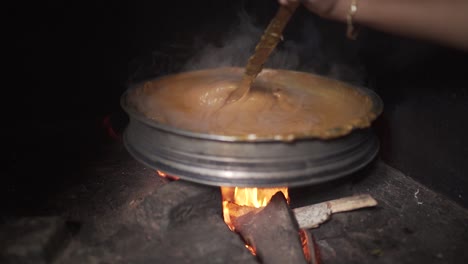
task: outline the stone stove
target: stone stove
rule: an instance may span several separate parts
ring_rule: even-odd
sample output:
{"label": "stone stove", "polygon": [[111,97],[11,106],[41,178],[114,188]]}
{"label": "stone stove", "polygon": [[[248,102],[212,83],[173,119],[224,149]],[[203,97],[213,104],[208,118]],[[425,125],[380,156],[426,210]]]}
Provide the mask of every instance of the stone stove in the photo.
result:
{"label": "stone stove", "polygon": [[[258,259],[251,255],[238,235],[230,231],[223,221],[219,188],[195,184],[183,181],[172,181],[159,177],[156,172],[141,165],[130,157],[120,143],[113,142],[104,147],[108,157],[88,166],[93,175],[88,181],[62,191],[48,206],[53,209],[45,216],[12,217],[5,220],[1,234],[3,245],[2,258],[18,263],[28,263],[33,255],[36,263],[89,263],[259,263]],[[290,189],[291,209],[328,200],[361,193],[371,194],[379,203],[378,207],[336,214],[327,222],[309,231],[314,237],[320,254],[321,263],[429,263],[465,263],[464,251],[468,244],[468,211],[442,196],[428,189],[377,159],[370,166],[344,179],[326,184]],[[20,234],[10,230],[22,230],[35,224],[36,228]],[[47,224],[37,225],[38,219]],[[29,241],[26,245],[20,241]]]}

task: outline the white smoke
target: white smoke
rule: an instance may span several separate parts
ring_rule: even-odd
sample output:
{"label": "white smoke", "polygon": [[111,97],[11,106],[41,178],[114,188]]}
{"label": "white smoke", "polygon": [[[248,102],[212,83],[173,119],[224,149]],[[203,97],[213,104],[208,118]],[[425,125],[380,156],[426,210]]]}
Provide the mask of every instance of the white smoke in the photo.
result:
{"label": "white smoke", "polygon": [[[365,76],[365,71],[361,64],[354,59],[350,61],[346,58],[351,54],[344,54],[347,56],[341,56],[342,53],[349,53],[349,50],[340,49],[340,46],[335,46],[322,43],[322,36],[323,32],[318,29],[313,19],[307,17],[294,25],[288,25],[285,30],[284,39],[277,47],[265,64],[266,68],[295,70],[315,73],[336,79],[356,84],[362,84]],[[184,65],[182,69],[184,71],[230,66],[239,67],[244,67],[252,54],[266,27],[256,24],[254,18],[245,12],[241,12],[238,16],[238,22],[231,30],[226,32],[225,36],[221,36],[221,40],[219,44],[210,43],[200,40],[194,45],[198,51]],[[292,37],[288,38],[288,30],[292,30],[291,27],[299,25],[300,27],[299,36]]]}
{"label": "white smoke", "polygon": [[[263,33],[264,29],[255,24],[253,18],[243,11],[239,16],[239,23],[222,38],[221,45],[217,45],[210,43],[205,44],[197,54],[186,63],[183,70],[191,70],[229,66],[243,67],[246,65],[249,58],[253,53],[255,48]],[[287,40],[281,44],[282,47],[274,52],[268,60],[265,66],[273,68],[296,69],[299,65],[298,47],[296,43]]]}

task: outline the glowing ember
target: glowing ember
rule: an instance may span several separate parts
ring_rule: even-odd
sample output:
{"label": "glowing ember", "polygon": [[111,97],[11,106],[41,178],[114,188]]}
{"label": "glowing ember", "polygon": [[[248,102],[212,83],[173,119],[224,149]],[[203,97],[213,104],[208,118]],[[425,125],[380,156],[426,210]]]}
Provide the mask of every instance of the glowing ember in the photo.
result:
{"label": "glowing ember", "polygon": [[170,180],[179,180],[179,177],[175,176],[169,175],[161,171],[157,170],[156,171],[157,173],[160,177],[169,179]]}
{"label": "glowing ember", "polygon": [[156,169],[157,174],[161,177],[166,178],[167,176],[164,172],[157,170]]}
{"label": "glowing ember", "polygon": [[308,238],[305,230],[300,230],[299,235],[301,240],[302,248],[304,253],[304,257],[306,258],[307,263],[311,263],[311,259],[312,259],[310,250],[309,249],[309,245]]}
{"label": "glowing ember", "polygon": [[233,222],[236,218],[256,210],[257,208],[261,208],[266,206],[269,202],[272,196],[281,191],[289,202],[288,187],[276,188],[251,188],[229,187],[221,187],[222,198],[223,202],[223,213],[224,221],[233,232],[235,230]]}
{"label": "glowing ember", "polygon": [[111,116],[110,115],[106,115],[108,116],[105,116],[102,122],[102,126],[106,131],[107,135],[111,138],[115,140],[121,141],[121,135],[114,130],[111,120]]}
{"label": "glowing ember", "polygon": [[255,249],[251,246],[246,244],[245,246],[251,253],[252,254],[255,256],[256,256],[256,252]]}

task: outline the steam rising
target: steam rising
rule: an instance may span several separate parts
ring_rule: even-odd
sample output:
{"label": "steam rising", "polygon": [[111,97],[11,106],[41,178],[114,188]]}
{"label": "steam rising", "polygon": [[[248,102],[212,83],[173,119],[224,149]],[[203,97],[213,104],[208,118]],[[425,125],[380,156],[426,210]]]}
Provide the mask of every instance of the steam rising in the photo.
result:
{"label": "steam rising", "polygon": [[[328,43],[322,43],[321,33],[318,29],[313,20],[309,19],[303,19],[300,24],[299,36],[289,37],[287,33],[292,27],[298,25],[288,25],[285,30],[285,38],[277,47],[265,64],[266,68],[295,70],[320,74],[331,78],[345,81],[356,84],[362,84],[364,77],[363,67],[358,63],[355,58],[349,59],[350,55],[355,56],[357,54],[349,54],[349,50],[339,50],[341,48],[334,46],[323,46]],[[255,24],[254,18],[245,12],[241,12],[239,16],[238,24],[224,36],[222,36],[219,44],[208,43],[198,40],[197,46],[199,51],[185,63],[182,69],[184,71],[230,66],[245,67],[249,58],[252,54],[266,27]],[[345,56],[339,56],[346,52]],[[329,50],[335,48],[336,50]]]}
{"label": "steam rising", "polygon": [[[238,15],[237,22],[234,27],[217,31],[201,28],[199,32],[194,32],[194,40],[190,43],[169,41],[160,45],[157,49],[152,51],[150,56],[143,56],[135,59],[130,66],[133,70],[129,82],[134,83],[160,76],[187,71],[228,66],[245,67],[267,25],[260,25],[255,22],[255,18],[244,11]],[[345,25],[336,25],[307,13],[306,16],[299,17],[286,26],[284,37],[266,63],[265,67],[269,68],[293,70],[314,73],[354,84],[365,85],[365,73],[364,68],[357,55],[357,41],[351,42],[343,37]],[[207,35],[211,37],[216,37],[219,41],[205,40]]]}
{"label": "steam rising", "polygon": [[[265,29],[254,24],[253,18],[244,12],[239,15],[239,24],[224,37],[223,37],[221,45],[207,44],[203,47],[201,51],[188,61],[183,70],[191,70],[229,66],[245,67],[249,58],[253,53],[256,46],[264,30]],[[298,69],[300,61],[299,56],[300,47],[296,42],[285,40],[275,52],[271,56],[266,63],[265,67],[288,69]]]}

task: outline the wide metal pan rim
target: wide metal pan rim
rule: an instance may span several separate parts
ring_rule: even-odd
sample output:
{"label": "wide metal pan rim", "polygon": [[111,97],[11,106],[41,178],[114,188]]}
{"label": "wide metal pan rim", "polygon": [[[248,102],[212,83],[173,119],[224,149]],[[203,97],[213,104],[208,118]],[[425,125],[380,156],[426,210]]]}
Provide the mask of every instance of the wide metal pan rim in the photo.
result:
{"label": "wide metal pan rim", "polygon": [[[380,97],[373,91],[365,87],[353,85],[334,79],[306,72],[274,69],[264,69],[264,71],[274,70],[277,71],[290,72],[298,74],[303,74],[314,75],[315,77],[334,81],[334,82],[341,83],[347,86],[365,94],[372,100],[372,107],[368,114],[359,119],[353,120],[348,124],[322,131],[307,131],[303,133],[276,135],[260,135],[250,134],[239,136],[232,135],[212,134],[196,132],[181,129],[157,122],[147,117],[127,104],[128,93],[133,89],[137,88],[144,82],[170,76],[171,75],[167,75],[150,79],[144,81],[130,86],[122,95],[120,101],[121,106],[128,114],[147,125],[154,128],[176,134],[189,137],[211,140],[230,142],[273,142],[280,141],[289,142],[298,140],[317,139],[327,140],[347,135],[355,130],[370,127],[371,123],[383,112],[383,103]],[[189,72],[206,71],[211,69],[205,69]],[[176,74],[183,74],[183,72]]]}

